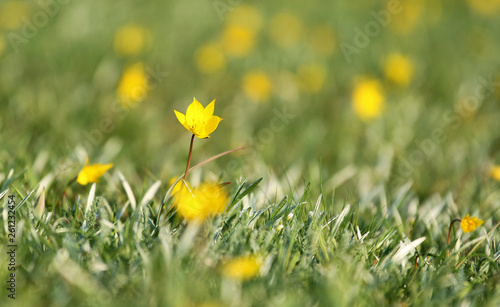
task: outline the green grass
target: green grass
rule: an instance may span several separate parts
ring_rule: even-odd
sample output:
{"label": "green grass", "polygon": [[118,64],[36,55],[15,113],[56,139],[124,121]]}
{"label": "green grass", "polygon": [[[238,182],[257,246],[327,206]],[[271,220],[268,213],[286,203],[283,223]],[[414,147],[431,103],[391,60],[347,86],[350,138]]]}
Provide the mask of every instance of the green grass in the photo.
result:
{"label": "green grass", "polygon": [[[17,201],[16,306],[35,305],[167,305],[186,306],[204,303],[247,305],[313,306],[346,305],[438,304],[455,305],[464,302],[479,305],[497,306],[500,299],[498,287],[500,254],[494,234],[486,234],[491,222],[470,234],[453,235],[452,244],[448,247],[446,238],[451,216],[458,217],[452,195],[421,200],[412,192],[410,185],[402,186],[389,195],[381,184],[357,202],[349,203],[330,196],[312,195],[310,185],[302,186],[304,192],[291,191],[281,199],[267,199],[259,187],[266,183],[233,185],[233,198],[225,213],[198,227],[186,224],[174,216],[161,227],[155,222],[158,207],[163,196],[160,189],[151,200],[132,210],[130,206],[122,213],[123,204],[105,196],[98,196],[92,200],[89,213],[85,214],[87,194],[72,200],[64,197],[59,204],[38,218],[33,205],[38,202],[33,193],[29,195],[17,190],[15,179],[3,199],[12,194]],[[221,265],[233,257],[255,253],[265,260],[259,277],[245,282],[234,281],[221,275]],[[425,238],[416,248],[402,249],[419,238]],[[476,250],[470,255],[471,244],[483,238]],[[55,203],[54,195],[49,193],[46,203]],[[126,200],[125,190],[115,192]],[[2,253],[2,263],[8,263],[7,255]],[[97,195],[105,194],[97,184]],[[1,227],[2,237],[6,237],[6,228]],[[498,203],[499,199],[496,194],[492,201]],[[464,264],[456,266],[464,258]]]}

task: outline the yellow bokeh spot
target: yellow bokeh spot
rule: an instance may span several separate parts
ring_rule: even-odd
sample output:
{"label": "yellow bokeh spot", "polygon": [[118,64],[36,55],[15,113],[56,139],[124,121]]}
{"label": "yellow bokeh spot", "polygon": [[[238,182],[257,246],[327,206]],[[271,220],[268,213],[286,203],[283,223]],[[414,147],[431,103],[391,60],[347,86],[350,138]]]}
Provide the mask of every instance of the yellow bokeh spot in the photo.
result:
{"label": "yellow bokeh spot", "polygon": [[315,93],[319,92],[322,88],[326,77],[326,71],[324,67],[319,65],[306,65],[300,67],[297,74],[299,88],[304,91],[311,93]]}
{"label": "yellow bokeh spot", "polygon": [[23,25],[30,16],[31,12],[31,6],[27,2],[23,1],[9,1],[0,6],[0,28],[4,28],[12,30],[19,28]]}
{"label": "yellow bokeh spot", "polygon": [[279,13],[272,18],[270,26],[270,36],[273,42],[279,46],[284,47],[289,47],[297,44],[302,37],[303,27],[301,20],[296,16],[292,14],[286,13]]}
{"label": "yellow bokeh spot", "polygon": [[232,25],[238,26],[253,30],[253,31],[257,31],[261,29],[263,22],[262,16],[260,12],[256,8],[249,5],[239,5],[227,14],[226,19],[227,24]]}
{"label": "yellow bokeh spot", "polygon": [[380,116],[384,108],[385,99],[381,83],[376,79],[364,79],[357,82],[354,89],[352,96],[352,101],[354,110],[358,116],[363,120],[369,120]]}
{"label": "yellow bokeh spot", "polygon": [[1,33],[0,36],[0,55],[1,55],[4,49],[4,39]]}
{"label": "yellow bokeh spot", "polygon": [[233,259],[224,265],[222,271],[223,275],[232,279],[240,281],[245,281],[253,278],[258,276],[262,265],[262,261],[258,257],[254,256],[244,256]]}
{"label": "yellow bokeh spot", "polygon": [[139,62],[128,67],[124,71],[118,86],[117,93],[121,106],[127,108],[133,107],[135,106],[146,98],[148,89],[148,79],[143,64]]}
{"label": "yellow bokeh spot", "polygon": [[385,77],[391,82],[397,85],[402,86],[407,86],[413,78],[414,69],[414,65],[412,60],[405,56],[398,53],[394,53],[388,56],[384,64],[384,69]]}
{"label": "yellow bokeh spot", "polygon": [[[392,19],[390,23],[390,27],[393,32],[403,35],[409,34],[414,30],[420,19],[422,11],[422,0],[401,0],[400,5],[402,8],[401,12],[392,15]],[[388,5],[390,6],[393,1],[389,0]]]}
{"label": "yellow bokeh spot", "polygon": [[129,24],[120,28],[117,32],[115,36],[114,43],[114,48],[117,54],[125,56],[132,56],[137,55],[144,51],[149,45],[151,40],[151,34],[149,30],[141,26]]}
{"label": "yellow bokeh spot", "polygon": [[271,81],[269,77],[265,72],[261,71],[252,71],[245,74],[242,81],[242,85],[244,94],[249,98],[257,102],[265,102],[270,98],[272,90],[272,85]]}
{"label": "yellow bokeh spot", "polygon": [[207,74],[214,73],[221,70],[225,68],[226,64],[226,59],[222,49],[220,45],[212,43],[204,45],[197,50],[195,54],[195,59],[196,65],[199,71]]}
{"label": "yellow bokeh spot", "polygon": [[334,52],[336,45],[336,37],[334,29],[328,25],[320,25],[314,27],[311,31],[308,39],[309,43],[313,49],[317,53],[325,56],[330,55]]}
{"label": "yellow bokeh spot", "polygon": [[247,55],[254,49],[255,45],[255,31],[249,28],[237,25],[228,25],[224,30],[222,37],[222,44],[225,52],[229,55],[236,57],[242,57]]}
{"label": "yellow bokeh spot", "polygon": [[491,172],[491,174],[490,172],[492,178],[498,181],[500,181],[500,166],[494,166],[493,168],[492,166]]}
{"label": "yellow bokeh spot", "polygon": [[484,16],[492,17],[498,13],[500,8],[500,0],[467,0],[468,5],[476,12]]}

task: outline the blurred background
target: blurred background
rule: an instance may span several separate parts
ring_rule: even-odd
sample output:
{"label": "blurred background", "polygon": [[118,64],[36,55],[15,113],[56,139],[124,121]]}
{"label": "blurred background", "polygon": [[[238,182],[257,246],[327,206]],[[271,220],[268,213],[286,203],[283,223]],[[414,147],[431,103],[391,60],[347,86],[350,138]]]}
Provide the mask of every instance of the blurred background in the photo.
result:
{"label": "blurred background", "polygon": [[35,186],[43,178],[47,182],[65,182],[78,173],[88,155],[92,162],[113,163],[135,186],[156,178],[166,181],[184,171],[190,135],[175,118],[174,109],[184,113],[195,96],[204,106],[216,98],[215,114],[224,119],[209,140],[195,140],[193,163],[237,146],[246,146],[246,150],[225,157],[205,166],[204,170],[228,182],[243,177],[261,177],[271,173],[291,185],[311,181],[334,187],[344,184],[342,197],[352,197],[350,192],[368,190],[382,180],[395,187],[412,180],[417,192],[422,195],[454,189],[460,191],[464,183],[473,180],[478,184],[491,179],[490,169],[500,162],[500,0],[488,0],[322,1],[288,1],[284,2],[212,0],[200,1],[2,1],[0,6],[0,170],[4,179],[11,169],[28,172],[26,185]]}

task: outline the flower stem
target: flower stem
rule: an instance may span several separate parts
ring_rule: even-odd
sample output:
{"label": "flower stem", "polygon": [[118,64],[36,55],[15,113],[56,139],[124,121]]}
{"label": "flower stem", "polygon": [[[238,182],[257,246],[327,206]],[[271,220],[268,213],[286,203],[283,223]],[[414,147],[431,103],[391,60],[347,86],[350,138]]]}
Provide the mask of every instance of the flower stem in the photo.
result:
{"label": "flower stem", "polygon": [[187,181],[186,183],[188,173],[189,173],[190,164],[191,162],[192,152],[194,140],[195,135],[193,134],[191,138],[189,153],[188,158],[186,169],[183,180],[185,185],[187,185]]}
{"label": "flower stem", "polygon": [[459,222],[462,220],[460,219],[456,219],[452,221],[450,225],[449,230],[447,241],[448,246],[449,245],[451,241],[451,234],[453,225],[455,222]]}
{"label": "flower stem", "polygon": [[[453,224],[456,222],[460,222],[462,220],[460,219],[457,219],[453,220],[450,224],[447,240],[447,244],[449,245],[451,241],[451,233],[453,228]],[[447,251],[447,257],[449,257],[450,253],[449,248]]]}

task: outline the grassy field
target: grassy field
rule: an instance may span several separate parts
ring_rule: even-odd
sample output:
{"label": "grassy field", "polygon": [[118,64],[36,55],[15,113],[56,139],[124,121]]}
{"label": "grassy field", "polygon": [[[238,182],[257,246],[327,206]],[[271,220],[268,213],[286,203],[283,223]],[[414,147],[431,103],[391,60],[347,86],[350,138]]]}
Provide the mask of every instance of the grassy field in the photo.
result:
{"label": "grassy field", "polygon": [[[0,234],[2,246],[0,256],[1,306],[339,306],[500,305],[500,242],[497,228],[500,217],[500,0],[294,1],[95,1],[0,1]],[[215,99],[213,116],[192,106],[193,96],[206,108]],[[194,169],[184,178],[188,162]]]}

